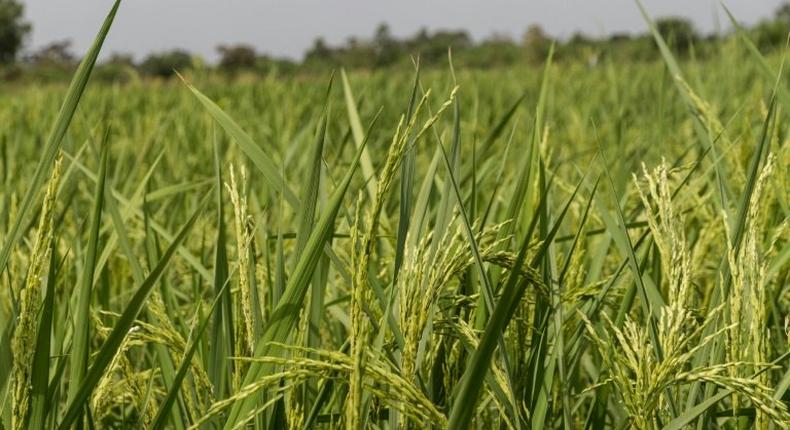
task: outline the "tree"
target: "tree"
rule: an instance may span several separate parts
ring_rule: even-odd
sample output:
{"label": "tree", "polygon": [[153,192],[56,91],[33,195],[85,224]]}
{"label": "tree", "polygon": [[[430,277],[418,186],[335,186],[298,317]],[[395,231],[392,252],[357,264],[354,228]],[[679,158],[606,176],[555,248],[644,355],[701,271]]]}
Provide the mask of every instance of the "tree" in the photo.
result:
{"label": "tree", "polygon": [[134,68],[135,64],[133,55],[129,53],[113,52],[110,56],[103,64],[120,66]]}
{"label": "tree", "polygon": [[72,65],[76,62],[76,58],[71,51],[71,41],[67,39],[66,40],[56,41],[42,47],[37,50],[26,58],[27,61],[38,66],[68,66]]}
{"label": "tree", "polygon": [[140,65],[140,70],[144,73],[153,76],[165,78],[175,75],[175,71],[181,71],[193,67],[193,58],[189,53],[183,50],[176,49],[170,51],[152,54],[147,57]]}
{"label": "tree", "polygon": [[372,42],[355,36],[347,37],[345,45],[335,51],[334,59],[344,67],[353,68],[369,68],[375,65],[375,50]]}
{"label": "tree", "polygon": [[526,60],[532,63],[542,63],[547,58],[551,44],[551,40],[542,27],[536,24],[533,24],[529,26],[522,39],[522,45],[525,51]]}
{"label": "tree", "polygon": [[501,66],[508,66],[517,62],[521,56],[520,47],[508,35],[504,34],[494,33],[474,46],[468,49],[468,55],[460,55],[458,59],[459,64],[469,67],[487,68]]}
{"label": "tree", "polygon": [[13,62],[16,58],[21,49],[26,38],[31,29],[31,25],[23,20],[24,6],[15,0],[0,0],[0,64],[5,64]]}
{"label": "tree", "polygon": [[332,57],[332,50],[328,46],[325,41],[323,37],[319,37],[314,40],[312,47],[306,52],[305,57],[305,62],[326,62],[331,61]]}
{"label": "tree", "polygon": [[776,20],[786,22],[790,21],[790,3],[786,2],[779,6],[776,10],[774,15]]}
{"label": "tree", "polygon": [[656,29],[673,49],[681,53],[688,51],[694,43],[698,42],[699,36],[694,27],[692,22],[687,19],[678,17],[665,17],[656,20]]}
{"label": "tree", "polygon": [[400,54],[399,50],[398,41],[392,37],[389,27],[386,23],[380,23],[374,34],[373,41],[373,46],[375,57],[375,62],[374,66],[379,67],[390,65],[398,60]]}
{"label": "tree", "polygon": [[752,39],[756,44],[760,50],[765,50],[780,49],[785,45],[790,29],[790,3],[785,3],[777,8],[772,19],[763,20],[751,29]]}
{"label": "tree", "polygon": [[217,49],[220,54],[220,58],[219,67],[224,70],[231,72],[237,72],[241,70],[249,70],[256,67],[258,57],[255,49],[251,46],[244,44],[239,44],[235,45],[220,45]]}
{"label": "tree", "polygon": [[563,48],[563,55],[573,59],[581,60],[591,67],[597,65],[600,54],[600,49],[597,45],[596,41],[580,32],[575,32],[565,44]]}
{"label": "tree", "polygon": [[137,71],[133,56],[128,53],[113,52],[109,58],[96,66],[93,73],[94,79],[109,83],[128,83],[139,79],[139,74]]}
{"label": "tree", "polygon": [[430,34],[423,28],[410,40],[405,42],[414,55],[419,55],[421,64],[437,64],[447,59],[448,49],[452,49],[453,54],[459,54],[473,47],[472,39],[467,32],[462,30],[458,31],[442,30]]}

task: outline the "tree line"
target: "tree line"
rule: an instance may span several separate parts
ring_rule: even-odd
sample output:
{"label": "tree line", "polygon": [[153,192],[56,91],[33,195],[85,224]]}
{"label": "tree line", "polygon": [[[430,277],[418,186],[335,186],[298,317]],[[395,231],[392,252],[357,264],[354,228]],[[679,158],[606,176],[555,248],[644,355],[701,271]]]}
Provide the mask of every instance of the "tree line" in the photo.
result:
{"label": "tree line", "polygon": [[[498,33],[476,42],[465,30],[444,30],[430,31],[424,28],[409,37],[395,38],[387,24],[381,23],[369,38],[350,37],[343,43],[332,46],[321,37],[316,38],[301,60],[274,57],[257,51],[251,44],[220,45],[216,48],[220,58],[216,65],[208,65],[201,57],[182,49],[152,53],[138,62],[129,54],[115,53],[99,66],[96,74],[99,79],[124,80],[146,77],[168,78],[178,71],[212,68],[228,75],[249,74],[259,75],[311,73],[339,67],[368,70],[407,66],[418,58],[422,67],[445,65],[448,48],[452,50],[454,64],[466,68],[504,67],[519,64],[541,64],[546,58],[553,43],[556,47],[556,60],[581,62],[593,66],[604,57],[619,61],[647,61],[658,59],[659,52],[651,35],[619,33],[595,38],[578,32],[565,40],[557,40],[535,24],[529,26],[519,40]],[[55,42],[31,52],[23,52],[25,41],[33,27],[24,20],[24,7],[18,0],[0,0],[0,77],[7,79],[30,76],[41,79],[55,79],[70,72],[77,63],[68,40]],[[689,19],[678,17],[664,17],[656,20],[656,27],[679,56],[694,55],[698,57],[714,55],[721,40],[731,34],[700,34]],[[790,27],[790,2],[778,7],[773,15],[748,29],[752,38],[762,51],[781,49],[785,44]]]}

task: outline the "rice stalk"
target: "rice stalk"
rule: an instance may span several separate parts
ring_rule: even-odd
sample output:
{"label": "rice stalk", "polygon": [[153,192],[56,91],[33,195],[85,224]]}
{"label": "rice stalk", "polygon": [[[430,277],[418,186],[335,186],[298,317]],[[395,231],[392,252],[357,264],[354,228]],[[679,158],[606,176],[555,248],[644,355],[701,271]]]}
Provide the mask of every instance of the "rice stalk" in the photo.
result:
{"label": "rice stalk", "polygon": [[[239,285],[238,289],[239,299],[236,303],[237,314],[242,316],[237,321],[235,329],[235,337],[236,341],[235,350],[239,356],[251,356],[255,348],[255,341],[254,336],[256,332],[253,317],[253,308],[251,290],[250,270],[251,262],[249,258],[253,238],[248,226],[247,201],[246,194],[241,192],[237,183],[234,169],[231,165],[230,172],[230,183],[225,184],[233,205],[237,250]],[[247,368],[242,366],[238,366],[234,368],[233,385],[238,388],[242,378]],[[246,171],[242,167],[241,174],[241,182],[246,184]]]}
{"label": "rice stalk", "polygon": [[12,429],[27,429],[27,423],[31,392],[33,365],[38,316],[42,303],[42,290],[47,281],[44,277],[44,271],[51,257],[49,244],[53,239],[53,218],[57,201],[57,192],[62,171],[62,154],[56,158],[45,192],[36,236],[29,261],[27,276],[24,284],[19,293],[19,313],[12,340],[11,348],[14,355],[13,383],[13,396]]}

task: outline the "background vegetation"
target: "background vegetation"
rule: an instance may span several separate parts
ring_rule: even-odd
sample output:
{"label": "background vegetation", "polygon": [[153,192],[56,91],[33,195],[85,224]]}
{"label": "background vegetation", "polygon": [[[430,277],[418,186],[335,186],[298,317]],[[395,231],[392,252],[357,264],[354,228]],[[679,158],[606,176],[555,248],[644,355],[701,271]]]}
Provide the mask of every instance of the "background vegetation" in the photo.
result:
{"label": "background vegetation", "polygon": [[[0,424],[7,429],[130,428],[397,428],[643,428],[790,428],[788,313],[790,302],[790,154],[787,121],[790,103],[783,51],[759,46],[753,30],[740,29],[714,42],[679,37],[646,18],[652,34],[637,41],[589,43],[643,43],[650,56],[623,63],[611,47],[594,62],[571,60],[571,41],[547,47],[540,67],[523,61],[484,71],[462,62],[462,48],[421,55],[419,67],[400,58],[389,65],[326,73],[267,74],[261,79],[230,79],[204,67],[181,68],[181,79],[131,79],[121,86],[88,81],[102,74],[95,61],[117,10],[117,2],[89,52],[79,62],[70,85],[13,85],[0,95]],[[115,56],[117,67],[164,76],[168,68],[153,59],[137,66],[129,57]],[[221,65],[223,69],[258,67],[240,47],[223,47],[224,57],[248,58]],[[336,64],[346,64],[342,48],[327,48]]]}
{"label": "background vegetation", "polygon": [[[547,33],[537,24],[528,25],[520,38],[514,39],[511,35],[495,34],[477,41],[466,30],[420,30],[410,37],[400,38],[393,36],[388,25],[382,22],[370,37],[350,37],[340,45],[332,46],[319,36],[300,59],[277,58],[257,51],[253,46],[245,44],[221,44],[217,46],[218,60],[216,64],[209,64],[199,56],[182,49],[153,52],[138,60],[125,53],[114,53],[97,66],[96,79],[121,83],[146,78],[174,78],[176,70],[184,72],[190,69],[215,72],[226,77],[294,76],[298,75],[320,77],[339,67],[358,70],[410,69],[413,58],[419,57],[422,69],[445,69],[447,49],[452,48],[455,66],[465,69],[484,69],[542,65],[546,60],[551,44],[556,46],[554,61],[560,63],[572,62],[594,66],[606,58],[616,62],[632,62],[658,61],[662,57],[651,33],[635,34],[620,33],[599,37],[576,33],[566,39],[558,39]],[[30,51],[24,50],[24,42],[32,27],[24,20],[22,5],[16,0],[0,0],[0,78],[7,80],[19,79],[37,82],[67,81],[77,65],[69,40],[57,41]],[[737,36],[731,31],[708,34],[701,34],[689,19],[671,16],[656,19],[656,28],[677,57],[704,60],[718,54],[717,46]],[[760,51],[766,53],[776,52],[784,47],[790,26],[790,3],[777,8],[773,15],[747,30],[748,35]]]}

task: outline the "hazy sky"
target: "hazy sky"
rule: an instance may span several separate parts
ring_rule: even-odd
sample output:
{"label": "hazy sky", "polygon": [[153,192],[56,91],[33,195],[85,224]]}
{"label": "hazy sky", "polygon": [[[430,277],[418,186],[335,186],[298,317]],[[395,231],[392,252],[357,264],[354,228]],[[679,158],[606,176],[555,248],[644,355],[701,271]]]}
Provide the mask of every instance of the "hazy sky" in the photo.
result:
{"label": "hazy sky", "polygon": [[[411,35],[421,27],[466,29],[477,39],[496,33],[519,37],[530,23],[539,23],[551,35],[566,37],[578,30],[594,35],[625,31],[643,31],[646,27],[634,0],[397,0],[292,0],[288,1],[218,0],[124,0],[103,51],[105,56],[114,51],[132,53],[138,59],[149,52],[181,47],[200,54],[211,60],[216,59],[216,45],[223,43],[246,42],[269,54],[299,58],[317,36],[322,36],[331,44],[340,43],[350,36],[370,36],[379,22],[387,22],[395,36]],[[26,17],[35,27],[28,47],[35,48],[55,40],[72,39],[75,52],[85,52],[111,5],[111,0],[21,0],[26,6]],[[727,18],[714,0],[642,0],[652,16],[679,15],[690,17],[701,31],[715,30],[717,18],[726,28]],[[730,0],[725,3],[741,22],[752,23],[771,14],[783,0]]]}

